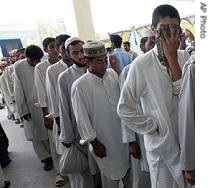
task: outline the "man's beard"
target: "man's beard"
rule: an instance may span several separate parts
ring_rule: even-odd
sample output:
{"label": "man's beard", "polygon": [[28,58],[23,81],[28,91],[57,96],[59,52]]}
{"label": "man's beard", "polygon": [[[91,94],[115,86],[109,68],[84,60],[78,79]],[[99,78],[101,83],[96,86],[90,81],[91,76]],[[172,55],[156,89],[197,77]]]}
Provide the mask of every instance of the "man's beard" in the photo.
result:
{"label": "man's beard", "polygon": [[87,64],[82,64],[75,61],[76,60],[71,59],[73,63],[74,64],[75,64],[79,67],[85,67],[86,65]]}

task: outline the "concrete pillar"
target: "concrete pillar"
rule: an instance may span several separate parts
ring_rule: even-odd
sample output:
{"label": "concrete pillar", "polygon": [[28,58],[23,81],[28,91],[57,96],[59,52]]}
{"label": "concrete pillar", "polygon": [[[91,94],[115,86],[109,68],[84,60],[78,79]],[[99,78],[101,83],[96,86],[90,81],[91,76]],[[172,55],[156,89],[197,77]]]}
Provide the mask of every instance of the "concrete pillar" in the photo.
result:
{"label": "concrete pillar", "polygon": [[91,40],[95,39],[95,34],[92,19],[91,9],[90,4],[90,0],[73,0],[73,3],[75,15],[77,27],[79,37],[84,40]]}

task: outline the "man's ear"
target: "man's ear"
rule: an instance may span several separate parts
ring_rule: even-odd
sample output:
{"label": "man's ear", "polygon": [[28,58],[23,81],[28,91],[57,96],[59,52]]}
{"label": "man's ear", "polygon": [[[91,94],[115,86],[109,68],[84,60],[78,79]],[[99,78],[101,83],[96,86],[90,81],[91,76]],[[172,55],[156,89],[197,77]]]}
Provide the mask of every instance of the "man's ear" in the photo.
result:
{"label": "man's ear", "polygon": [[155,26],[151,25],[150,28],[154,35],[156,33],[156,29]]}
{"label": "man's ear", "polygon": [[48,52],[47,48],[43,48],[43,51],[47,53],[48,53]]}
{"label": "man's ear", "polygon": [[142,52],[145,52],[145,45],[144,44],[140,44],[140,48]]}

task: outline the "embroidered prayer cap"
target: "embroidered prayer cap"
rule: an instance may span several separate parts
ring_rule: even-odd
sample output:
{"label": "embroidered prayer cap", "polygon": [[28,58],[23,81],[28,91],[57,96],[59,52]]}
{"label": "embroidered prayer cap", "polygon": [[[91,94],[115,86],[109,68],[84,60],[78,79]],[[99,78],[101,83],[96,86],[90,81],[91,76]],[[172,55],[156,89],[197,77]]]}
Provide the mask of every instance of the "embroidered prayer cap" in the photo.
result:
{"label": "embroidered prayer cap", "polygon": [[102,42],[98,41],[88,41],[90,42],[86,42],[83,46],[84,54],[86,57],[96,57],[101,55],[105,55],[107,52],[105,48],[105,46]]}
{"label": "embroidered prayer cap", "polygon": [[113,41],[122,41],[122,37],[121,37],[118,35],[114,34],[110,34],[110,40]]}
{"label": "embroidered prayer cap", "polygon": [[72,37],[68,38],[65,42],[65,49],[67,50],[68,47],[72,42],[76,41],[85,42],[83,40],[77,37]]}
{"label": "embroidered prayer cap", "polygon": [[149,29],[144,28],[141,32],[141,38],[148,37],[152,37],[156,35]]}

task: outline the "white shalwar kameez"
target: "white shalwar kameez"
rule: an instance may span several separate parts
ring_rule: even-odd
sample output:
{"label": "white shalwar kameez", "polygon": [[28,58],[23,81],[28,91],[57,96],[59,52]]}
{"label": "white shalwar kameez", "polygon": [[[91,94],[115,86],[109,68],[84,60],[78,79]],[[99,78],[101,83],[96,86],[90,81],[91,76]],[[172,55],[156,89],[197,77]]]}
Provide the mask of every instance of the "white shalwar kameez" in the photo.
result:
{"label": "white shalwar kameez", "polygon": [[[177,135],[178,131],[178,95],[180,91],[181,79],[173,82],[167,71],[166,67],[161,64],[157,55],[157,49],[155,46],[152,50],[137,58],[132,63],[128,75],[122,90],[118,106],[118,113],[124,124],[137,133],[144,135],[145,146],[147,153],[147,157],[150,169],[152,188],[174,188],[176,187],[183,188],[184,186],[183,176],[180,170],[180,160],[179,162],[180,152]],[[178,50],[177,53],[179,65],[180,65],[181,69],[189,57],[189,54],[185,51]],[[139,100],[141,100],[143,110],[143,114],[139,107]],[[159,128],[159,133],[156,132],[157,124]]]}
{"label": "white shalwar kameez", "polygon": [[118,82],[118,77],[116,73],[111,69],[107,69],[105,75],[101,78],[89,72],[74,82],[72,86],[72,103],[78,127],[80,135],[85,142],[89,142],[97,138],[105,147],[107,156],[102,158],[98,157],[95,155],[91,144],[89,144],[89,148],[97,163],[102,174],[102,184],[104,183],[103,178],[104,176],[110,180],[109,182],[113,183],[115,180],[114,186],[109,186],[110,188],[118,186],[118,181],[126,176],[129,168],[129,156],[128,145],[122,143],[121,123],[116,111],[117,104],[119,97],[120,92]]}
{"label": "white shalwar kameez", "polygon": [[50,156],[49,147],[47,146],[48,142],[48,136],[47,131],[44,125],[43,113],[42,112],[41,108],[35,105],[38,101],[35,84],[34,75],[34,67],[29,64],[25,58],[24,60],[20,61],[14,65],[14,88],[15,98],[19,115],[22,117],[27,114],[31,113],[31,119],[28,121],[24,120],[23,122],[25,126],[24,127],[25,134],[26,138],[26,140],[31,141],[35,147],[34,146],[35,151],[40,159],[41,160],[48,158]]}
{"label": "white shalwar kameez", "polygon": [[[149,172],[149,168],[146,156],[146,152],[144,143],[144,139],[143,135],[138,134],[134,132],[134,131],[130,129],[125,125],[124,126],[122,121],[121,123],[122,129],[122,137],[123,143],[127,143],[136,141],[139,145],[141,152],[140,160],[138,159],[133,158],[133,156],[131,156],[131,169],[133,176],[133,188],[139,188],[141,183],[141,171]],[[125,82],[130,66],[130,64],[123,69],[119,77],[119,82],[120,90],[122,90],[122,88]],[[141,104],[139,100],[139,107],[141,111],[142,109]]]}
{"label": "white shalwar kameez", "polygon": [[[8,92],[11,101],[13,102],[9,104],[10,111],[12,112],[15,118],[15,119],[19,119],[21,121],[19,114],[17,112],[17,107],[16,103],[14,99],[14,64],[11,65],[5,68],[4,75],[5,73],[5,80],[7,89],[9,93]],[[14,62],[16,63],[19,61]]]}
{"label": "white shalwar kameez", "polygon": [[[46,90],[46,72],[48,67],[51,66],[49,60],[45,60],[35,66],[34,74],[35,76],[35,80],[36,90],[38,98],[38,102],[36,105],[42,108],[47,107],[48,107],[49,110],[51,108],[48,102]],[[53,131],[49,130],[48,131],[49,141],[51,154],[55,170],[58,171],[58,163],[59,161],[58,156],[56,151],[56,147],[53,140]],[[54,123],[53,128],[54,130],[55,125]]]}
{"label": "white shalwar kameez", "polygon": [[[81,68],[74,64],[72,66],[59,75],[58,82],[58,89],[59,103],[60,125],[61,130],[60,139],[62,143],[69,144],[75,142],[79,142],[81,138],[79,135],[77,126],[74,114],[72,107],[71,98],[71,89],[73,82],[83,75],[85,73],[84,68],[84,67]],[[71,187],[76,188],[93,188],[94,186],[93,178],[90,173],[89,169],[82,173],[68,175],[71,183]]]}
{"label": "white shalwar kameez", "polygon": [[[192,55],[185,65],[183,69],[182,82],[179,104],[179,141],[181,149],[180,162],[181,160],[181,171],[186,171],[195,170],[195,57],[196,56]],[[191,187],[190,184],[189,187]]]}
{"label": "white shalwar kameez", "polygon": [[[62,61],[64,60],[60,60],[60,61],[52,65],[47,68],[46,77],[46,89],[48,100],[49,105],[49,109],[50,117],[54,118],[59,117],[58,95],[58,87],[57,83],[59,75],[68,68],[67,64]],[[60,155],[64,152],[64,148],[65,148],[61,143],[59,139],[57,124],[56,123],[54,119],[53,133],[57,153]]]}

